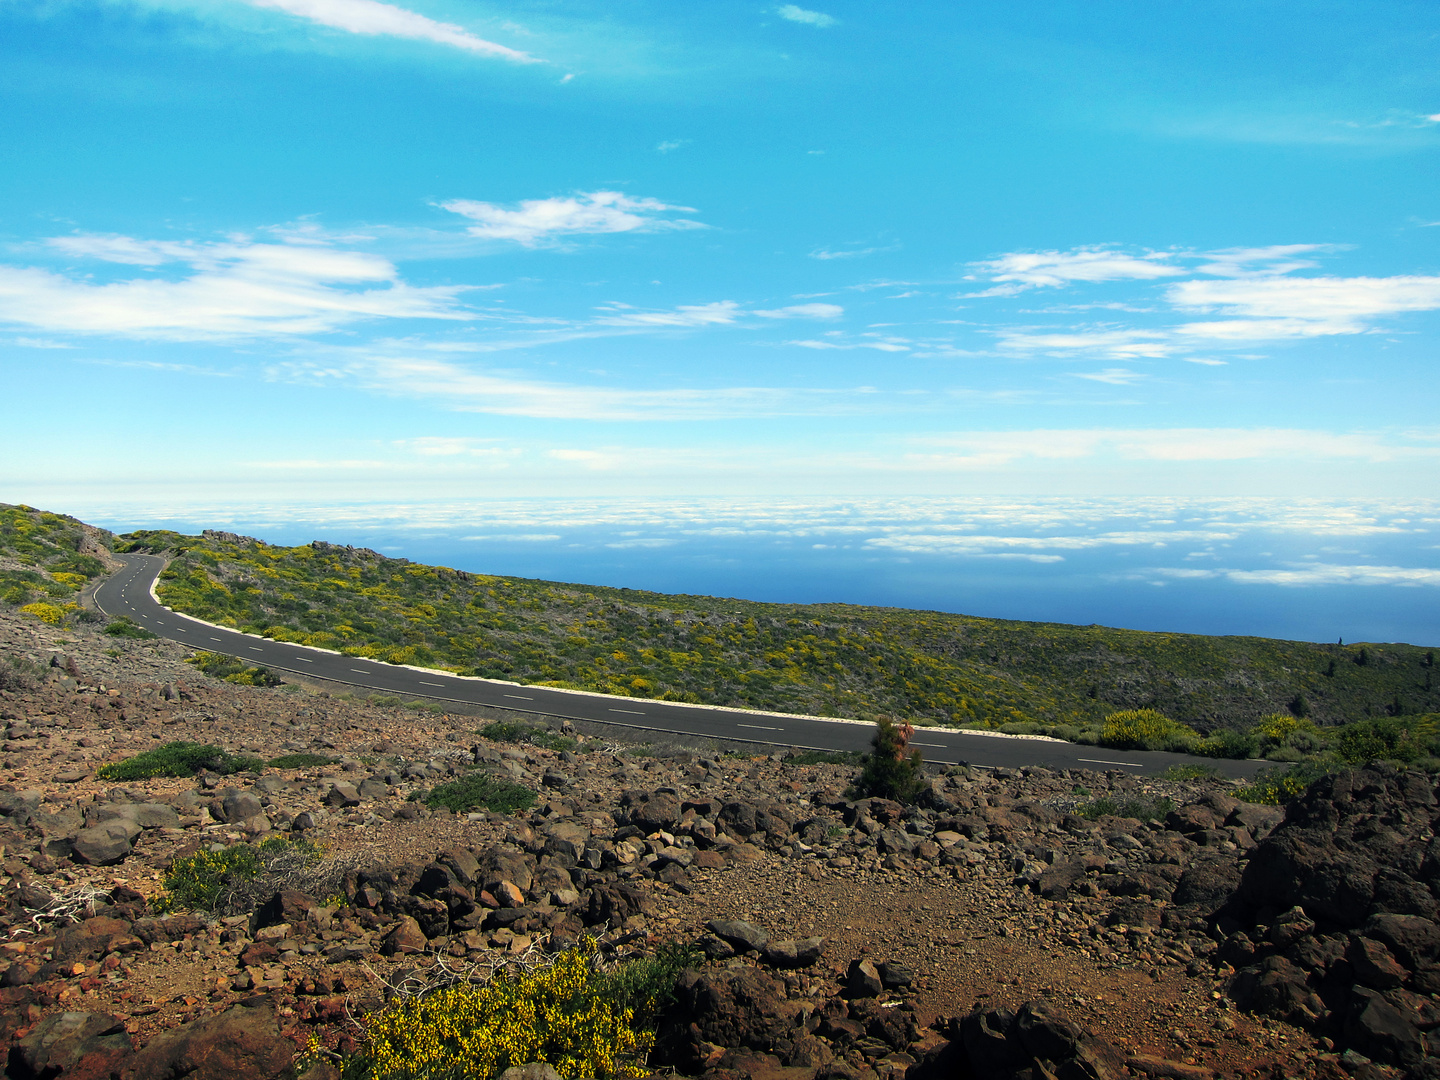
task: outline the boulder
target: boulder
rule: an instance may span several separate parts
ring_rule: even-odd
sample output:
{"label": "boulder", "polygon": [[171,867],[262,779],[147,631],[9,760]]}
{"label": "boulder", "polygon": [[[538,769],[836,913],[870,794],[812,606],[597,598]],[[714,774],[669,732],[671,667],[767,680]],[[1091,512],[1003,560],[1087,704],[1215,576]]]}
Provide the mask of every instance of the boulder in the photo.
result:
{"label": "boulder", "polygon": [[131,842],[138,829],[133,834],[127,825],[121,822],[111,822],[80,830],[73,841],[72,848],[74,856],[84,863],[100,866],[119,864],[128,856],[132,849]]}
{"label": "boulder", "polygon": [[748,951],[759,951],[765,947],[769,940],[768,932],[744,920],[721,920],[711,919],[706,924],[707,930],[728,943],[739,952]]}
{"label": "boulder", "polygon": [[824,939],[817,937],[776,941],[771,941],[764,945],[762,951],[764,962],[772,966],[786,968],[798,968],[811,966],[819,961],[824,951]]}
{"label": "boulder", "polygon": [[425,950],[428,940],[416,919],[410,916],[401,916],[395,927],[382,940],[380,951],[387,956],[399,954],[420,953]]}
{"label": "boulder", "polygon": [[13,1048],[6,1076],[18,1080],[63,1077],[67,1080],[108,1080],[132,1053],[131,1038],[126,1032],[124,1018],[91,1012],[60,1012],[44,1018]]}
{"label": "boulder", "polygon": [[852,961],[847,971],[844,992],[848,998],[865,998],[878,996],[884,989],[884,982],[874,963],[866,959],[857,959]]}
{"label": "boulder", "polygon": [[681,808],[679,800],[673,791],[662,789],[653,792],[639,793],[627,792],[622,798],[622,804],[628,808],[630,823],[641,830],[646,836],[658,831],[671,829],[680,818]]}
{"label": "boulder", "polygon": [[250,791],[232,791],[225,794],[220,801],[222,813],[221,820],[227,823],[239,823],[255,817],[264,811],[259,798]]}
{"label": "boulder", "polygon": [[122,1080],[215,1080],[294,1080],[295,1044],[282,1036],[273,1007],[266,998],[260,998],[231,1008],[215,1016],[205,1017],[158,1034],[126,1064],[120,1072]]}
{"label": "boulder", "polygon": [[97,813],[97,824],[113,820],[129,821],[139,830],[162,828],[175,828],[179,826],[179,816],[173,806],[159,803],[138,803],[101,805]]}
{"label": "boulder", "polygon": [[324,799],[325,804],[332,808],[346,808],[358,806],[361,801],[361,797],[355,786],[345,781],[334,781]]}

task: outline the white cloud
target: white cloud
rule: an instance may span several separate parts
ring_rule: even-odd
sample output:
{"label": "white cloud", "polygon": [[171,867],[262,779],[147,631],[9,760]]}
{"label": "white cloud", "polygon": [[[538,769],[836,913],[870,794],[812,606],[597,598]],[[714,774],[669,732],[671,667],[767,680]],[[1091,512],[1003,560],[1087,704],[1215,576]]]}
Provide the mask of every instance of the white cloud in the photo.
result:
{"label": "white cloud", "polygon": [[1010,351],[1027,352],[1043,352],[1053,354],[1077,353],[1092,354],[1118,359],[1147,358],[1163,358],[1176,350],[1166,341],[1167,333],[1160,331],[1138,330],[1111,330],[1107,329],[1041,333],[1027,330],[1008,330],[996,332],[1001,347]]}
{"label": "white cloud", "polygon": [[1181,332],[1231,338],[1298,337],[1362,332],[1374,316],[1440,309],[1440,276],[1398,276],[1384,278],[1292,277],[1268,277],[1227,280],[1193,280],[1176,283],[1167,288],[1167,297],[1174,306],[1186,310],[1216,311],[1250,321],[1192,324]]}
{"label": "white cloud", "polygon": [[652,198],[633,198],[616,191],[579,192],[574,196],[524,200],[514,208],[506,208],[494,203],[463,199],[450,200],[440,204],[442,208],[477,222],[466,229],[470,235],[490,239],[511,240],[530,247],[564,236],[707,228],[702,223],[682,218],[663,218],[655,215],[670,212],[694,213],[694,208],[668,204]]}
{"label": "white cloud", "polygon": [[769,319],[789,319],[793,318],[810,319],[830,319],[839,317],[844,314],[844,308],[838,305],[825,303],[809,303],[768,310],[755,310],[754,315]]}
{"label": "white cloud", "polygon": [[1082,373],[1072,373],[1074,377],[1113,385],[1130,385],[1148,377],[1145,373],[1136,372],[1128,369],[1110,368],[1098,372]]}
{"label": "white cloud", "polygon": [[1326,585],[1440,587],[1440,569],[1366,565],[1344,565],[1313,563],[1289,569],[1239,570],[1186,570],[1163,568],[1150,571],[1161,576],[1180,578],[1220,578],[1240,584],[1271,585],[1295,587],[1309,587]]}
{"label": "white cloud", "polygon": [[1167,253],[1152,253],[1136,256],[1103,247],[1087,247],[1068,251],[1016,252],[974,264],[975,268],[997,282],[1011,284],[970,296],[995,295],[1011,295],[1024,289],[1039,287],[1059,287],[1075,282],[1095,283],[1122,280],[1150,280],[1178,275],[1183,270],[1165,262],[1173,256]]}
{"label": "white cloud", "polygon": [[823,303],[809,303],[774,309],[747,310],[735,301],[719,301],[701,305],[681,305],[669,311],[650,311],[633,308],[628,304],[610,303],[601,308],[606,314],[597,318],[595,323],[610,326],[667,327],[690,327],[734,325],[742,318],[752,316],[773,320],[802,319],[834,319],[844,314],[844,308],[838,305]]}
{"label": "white cloud", "polygon": [[318,24],[356,34],[428,41],[461,49],[478,55],[519,62],[536,62],[534,58],[522,52],[479,38],[458,25],[436,21],[410,10],[374,0],[246,0],[254,6],[281,10]]}
{"label": "white cloud", "polygon": [[555,542],[563,538],[560,534],[492,534],[488,535],[473,535],[459,537],[462,542],[501,542],[532,543]]}
{"label": "white cloud", "polygon": [[692,140],[688,139],[682,139],[678,140],[668,140],[660,142],[656,147],[657,152],[663,154],[667,154],[688,145]]}
{"label": "white cloud", "polygon": [[1285,274],[1300,269],[1313,268],[1319,264],[1314,260],[1296,257],[1309,253],[1330,250],[1330,245],[1308,244],[1274,245],[1264,247],[1223,249],[1206,253],[1201,257],[1210,260],[1198,267],[1199,272],[1224,277],[1237,277],[1259,275],[1271,276]]}
{"label": "white cloud", "polygon": [[594,320],[601,325],[621,326],[676,327],[695,327],[734,324],[739,317],[745,314],[740,305],[732,301],[720,301],[702,305],[681,305],[671,311],[646,311],[634,309],[622,304],[610,304],[602,308],[609,313]]}
{"label": "white cloud", "polygon": [[454,305],[464,287],[412,287],[401,281],[394,265],[379,256],[313,244],[257,243],[242,239],[210,244],[145,241],[127,237],[78,235],[50,240],[48,246],[67,255],[153,269],[167,264],[189,267],[189,273],[175,281],[148,275],[99,285],[39,268],[0,266],[0,321],[54,332],[111,335],[153,339],[192,340],[300,335],[328,332],[370,318],[468,319],[473,316]]}
{"label": "white cloud", "polygon": [[789,21],[825,28],[834,25],[836,21],[832,16],[816,11],[804,9],[794,4],[785,4],[777,9],[777,13],[780,17]]}

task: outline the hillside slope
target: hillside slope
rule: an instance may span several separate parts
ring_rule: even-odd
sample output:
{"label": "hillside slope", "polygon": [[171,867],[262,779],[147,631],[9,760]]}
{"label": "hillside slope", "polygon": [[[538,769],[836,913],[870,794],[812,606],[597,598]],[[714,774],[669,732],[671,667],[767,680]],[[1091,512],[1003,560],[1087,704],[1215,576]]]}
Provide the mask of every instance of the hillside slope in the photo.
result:
{"label": "hillside slope", "polygon": [[1153,707],[1202,731],[1246,726],[1261,716],[1289,709],[1324,725],[1376,716],[1440,711],[1431,649],[1407,645],[1323,645],[1248,637],[1219,637],[984,619],[946,613],[832,604],[785,605],[470,574],[320,542],[298,547],[277,547],[234,534],[143,531],[121,537],[115,549],[169,552],[176,557],[160,579],[159,596],[178,611],[244,630],[387,661],[445,668],[461,673],[629,695],[839,716],[892,712],[937,722],[1092,727],[1116,708]]}

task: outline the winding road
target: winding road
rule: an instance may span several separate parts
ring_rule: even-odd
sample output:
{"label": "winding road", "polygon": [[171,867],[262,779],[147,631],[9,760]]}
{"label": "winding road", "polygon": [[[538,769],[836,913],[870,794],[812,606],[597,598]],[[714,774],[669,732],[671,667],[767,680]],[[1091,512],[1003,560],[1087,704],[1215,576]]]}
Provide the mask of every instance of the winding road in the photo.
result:
{"label": "winding road", "polygon": [[[776,746],[832,751],[868,751],[873,728],[869,723],[612,696],[465,677],[347,656],[328,650],[281,642],[220,627],[175,612],[160,604],[151,590],[166,561],[158,556],[133,554],[118,557],[125,565],[98,586],[93,597],[102,612],[111,617],[125,616],[159,636],[199,649],[228,654],[255,665],[394,695],[481,706],[648,731]],[[1010,737],[928,727],[918,729],[912,742],[929,762],[986,768],[1035,766],[1097,770],[1122,769],[1153,776],[1173,765],[1204,763],[1231,777],[1251,778],[1264,762],[1202,759],[1175,753],[1123,751],[1046,739]]]}

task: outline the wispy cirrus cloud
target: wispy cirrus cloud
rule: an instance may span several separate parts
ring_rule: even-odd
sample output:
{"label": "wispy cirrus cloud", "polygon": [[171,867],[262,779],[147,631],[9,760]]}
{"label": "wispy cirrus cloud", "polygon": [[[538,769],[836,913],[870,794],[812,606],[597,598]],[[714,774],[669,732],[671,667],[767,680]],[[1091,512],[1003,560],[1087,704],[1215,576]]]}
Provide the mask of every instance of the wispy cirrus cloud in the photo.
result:
{"label": "wispy cirrus cloud", "polygon": [[78,259],[146,268],[180,267],[182,276],[172,279],[151,275],[97,284],[88,278],[35,267],[0,266],[0,322],[51,332],[182,341],[322,334],[366,320],[406,318],[465,320],[473,317],[456,303],[465,286],[414,287],[403,282],[394,264],[379,256],[315,244],[255,242],[244,238],[215,243],[148,241],[128,237],[79,234],[45,242],[50,251]]}
{"label": "wispy cirrus cloud", "polygon": [[843,315],[845,309],[838,305],[823,303],[800,304],[774,309],[747,309],[735,301],[720,301],[701,305],[680,305],[673,309],[657,311],[638,309],[622,303],[606,304],[601,310],[607,313],[594,320],[598,325],[642,327],[694,327],[735,325],[748,315],[769,320],[807,319],[829,320]]}
{"label": "wispy cirrus cloud", "polygon": [[1087,247],[1063,251],[1017,252],[973,264],[974,269],[999,285],[983,292],[967,294],[972,297],[1013,295],[1036,287],[1061,287],[1076,282],[1095,283],[1125,280],[1151,280],[1179,275],[1185,271],[1170,262],[1174,255],[1165,252],[1134,255],[1107,247]]}
{"label": "wispy cirrus cloud", "polygon": [[776,9],[776,13],[783,19],[789,21],[821,28],[828,28],[836,23],[835,18],[822,12],[802,8],[794,4],[785,4]]}
{"label": "wispy cirrus cloud", "polygon": [[[473,367],[432,356],[371,354],[364,351],[337,352],[327,358],[289,360],[269,366],[270,379],[315,386],[349,387],[390,396],[426,400],[453,411],[568,420],[621,421],[715,420],[739,417],[846,414],[861,406],[855,391],[736,386],[708,388],[621,388],[533,379]],[[433,444],[444,451],[453,446]]]}
{"label": "wispy cirrus cloud", "polygon": [[929,437],[922,441],[945,450],[911,457],[918,464],[972,467],[1003,465],[1030,459],[1075,461],[1106,456],[1129,461],[1183,462],[1282,459],[1320,460],[1353,459],[1373,461],[1440,460],[1440,446],[1434,445],[1434,433],[1335,432],[1309,429],[1263,428],[1200,428],[1100,429],[1048,429],[963,433]]}
{"label": "wispy cirrus cloud", "polygon": [[572,236],[709,228],[703,223],[689,219],[660,216],[672,213],[695,213],[694,208],[669,204],[653,198],[634,198],[617,191],[600,190],[567,196],[525,200],[511,207],[489,202],[465,199],[453,199],[438,204],[444,209],[474,221],[466,230],[469,235],[486,239],[512,241],[531,248]]}
{"label": "wispy cirrus cloud", "polygon": [[478,37],[461,26],[434,20],[409,9],[372,0],[245,0],[250,6],[279,10],[320,25],[360,35],[381,36],[424,41],[460,49],[480,56],[522,63],[534,63],[537,59],[525,53]]}

